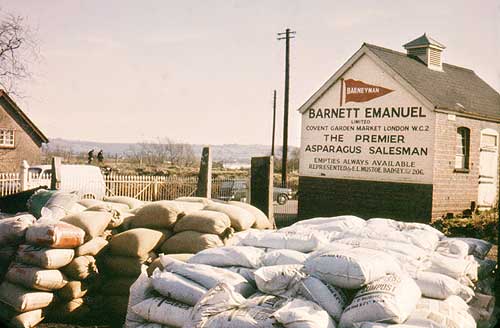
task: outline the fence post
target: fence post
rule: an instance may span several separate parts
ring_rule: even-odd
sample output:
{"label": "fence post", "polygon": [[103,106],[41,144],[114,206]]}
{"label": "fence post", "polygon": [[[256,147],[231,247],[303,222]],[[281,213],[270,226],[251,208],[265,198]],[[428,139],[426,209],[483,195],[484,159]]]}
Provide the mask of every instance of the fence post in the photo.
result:
{"label": "fence post", "polygon": [[60,170],[61,166],[61,157],[54,157],[52,158],[51,179],[51,184],[50,189],[54,190],[58,190],[60,188],[61,180],[61,174]]}
{"label": "fence post", "polygon": [[276,224],[274,219],[273,202],[273,156],[268,156],[264,157],[251,157],[251,181],[250,194],[251,204],[264,212],[268,217],[274,228],[276,228]]}
{"label": "fence post", "polygon": [[29,165],[27,161],[25,160],[24,159],[21,163],[20,170],[19,179],[20,177],[20,191],[24,191],[29,189],[28,186],[28,171]]}
{"label": "fence post", "polygon": [[159,199],[158,194],[158,180],[157,176],[154,176],[153,194],[153,200],[155,200],[155,201]]}
{"label": "fence post", "polygon": [[212,176],[212,158],[211,154],[210,147],[204,147],[202,153],[199,172],[196,192],[196,196],[201,197],[211,198]]}

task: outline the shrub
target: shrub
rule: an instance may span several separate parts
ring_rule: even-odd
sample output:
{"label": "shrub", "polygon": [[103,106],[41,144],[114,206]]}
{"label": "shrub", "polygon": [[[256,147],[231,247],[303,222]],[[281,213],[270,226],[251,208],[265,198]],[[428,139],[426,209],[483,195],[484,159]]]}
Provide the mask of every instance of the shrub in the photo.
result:
{"label": "shrub", "polygon": [[489,211],[485,211],[478,214],[473,214],[471,218],[454,217],[449,219],[445,218],[436,220],[430,225],[443,232],[446,236],[453,237],[469,237],[481,239],[497,244],[498,242],[498,214],[497,210],[491,210]]}

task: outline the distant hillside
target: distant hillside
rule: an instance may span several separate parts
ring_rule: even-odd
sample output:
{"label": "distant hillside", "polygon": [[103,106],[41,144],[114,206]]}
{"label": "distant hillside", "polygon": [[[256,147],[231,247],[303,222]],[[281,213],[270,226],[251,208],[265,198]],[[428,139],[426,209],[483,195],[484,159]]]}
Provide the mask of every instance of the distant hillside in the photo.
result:
{"label": "distant hillside", "polygon": [[[70,140],[58,138],[51,139],[47,147],[50,151],[58,149],[65,150],[70,150],[75,153],[87,153],[90,149],[103,150],[105,156],[126,156],[130,154],[132,149],[138,145],[138,143],[106,143],[86,141],[76,140]],[[249,145],[227,144],[221,145],[210,145],[212,152],[213,160],[218,162],[229,163],[249,164],[251,157],[260,156],[266,156],[270,154],[270,146],[264,145]],[[202,149],[205,145],[195,144],[191,145],[196,156],[200,157]],[[281,158],[281,147],[276,147],[276,156]],[[293,146],[289,146],[289,152],[297,148]]]}

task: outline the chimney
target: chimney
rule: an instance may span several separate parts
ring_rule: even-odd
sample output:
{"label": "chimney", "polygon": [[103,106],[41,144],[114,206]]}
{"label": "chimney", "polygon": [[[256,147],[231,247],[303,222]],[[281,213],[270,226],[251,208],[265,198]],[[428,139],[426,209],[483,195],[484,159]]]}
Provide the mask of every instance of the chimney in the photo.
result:
{"label": "chimney", "polygon": [[407,55],[411,57],[417,58],[421,61],[430,69],[438,71],[442,71],[442,57],[441,59],[442,52],[445,48],[445,46],[433,39],[429,37],[425,34],[414,40],[409,42],[403,46],[407,51]]}

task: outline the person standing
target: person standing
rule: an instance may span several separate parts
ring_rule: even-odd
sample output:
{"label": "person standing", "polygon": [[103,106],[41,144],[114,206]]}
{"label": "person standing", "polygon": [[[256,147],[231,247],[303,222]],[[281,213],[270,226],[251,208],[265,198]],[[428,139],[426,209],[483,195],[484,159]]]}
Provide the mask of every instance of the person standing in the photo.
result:
{"label": "person standing", "polygon": [[94,149],[91,149],[88,153],[88,164],[91,164],[94,158]]}
{"label": "person standing", "polygon": [[97,155],[97,159],[99,163],[102,163],[104,159],[103,152],[102,148],[98,153]]}

